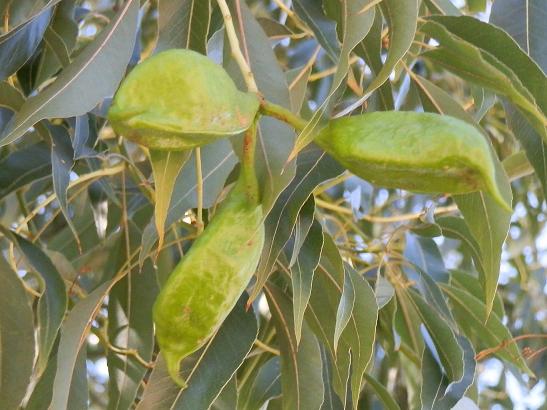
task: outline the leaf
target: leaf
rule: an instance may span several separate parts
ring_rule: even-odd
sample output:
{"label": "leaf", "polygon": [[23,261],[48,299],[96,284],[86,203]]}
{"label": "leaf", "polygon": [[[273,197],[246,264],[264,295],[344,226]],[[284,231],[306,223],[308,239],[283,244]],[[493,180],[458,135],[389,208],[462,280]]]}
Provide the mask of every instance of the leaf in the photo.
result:
{"label": "leaf", "polygon": [[145,390],[143,399],[136,408],[139,410],[152,410],[171,409],[175,410],[190,409],[207,409],[234,375],[251,349],[257,335],[257,325],[255,315],[252,310],[246,312],[244,308],[245,302],[243,296],[206,347],[182,362],[184,377],[188,384],[187,388],[183,390],[176,386],[169,376],[163,359],[156,363],[152,379]]}
{"label": "leaf", "polygon": [[[509,33],[519,45],[540,67],[545,74],[547,70],[547,44],[544,40],[547,35],[547,29],[544,23],[547,15],[547,3],[537,0],[516,1],[512,0],[498,0],[492,7],[490,22],[502,28]],[[547,195],[547,144],[519,112],[509,103],[505,100],[504,105],[507,115],[509,126],[524,148],[527,156],[535,170],[537,176],[542,184],[544,195]]]}
{"label": "leaf", "polygon": [[[154,344],[154,336],[152,316],[152,307],[158,292],[155,272],[151,262],[144,264],[143,269],[139,272],[136,268],[115,285],[109,295],[108,314],[108,337],[111,344],[119,348],[129,350],[134,349],[142,359],[148,362],[152,359]],[[147,369],[143,364],[130,355],[122,355],[110,350],[107,358],[109,370],[108,410],[127,409],[131,407]]]}
{"label": "leaf", "polygon": [[236,378],[235,376],[225,385],[220,394],[213,403],[210,408],[212,410],[234,410],[237,408],[238,398],[238,392],[236,382]]}
{"label": "leaf", "polygon": [[458,343],[455,335],[449,325],[445,322],[444,318],[439,315],[432,306],[431,306],[416,293],[412,291],[409,291],[410,300],[412,301],[419,315],[434,343],[445,373],[451,383],[460,380],[463,376],[464,367],[463,356],[463,352]]}
{"label": "leaf", "polygon": [[436,14],[447,15],[457,16],[461,15],[460,10],[449,0],[424,0],[432,14]]}
{"label": "leaf", "polygon": [[321,373],[322,365],[318,341],[305,323],[302,329],[302,338],[298,346],[294,332],[293,314],[289,299],[277,288],[272,285],[266,285],[265,291],[270,309],[277,331],[277,336],[281,351],[282,393],[283,409],[319,409],[323,400],[323,385]]}
{"label": "leaf", "polygon": [[44,142],[40,142],[15,151],[6,156],[0,163],[0,200],[16,190],[33,182],[47,177],[51,175],[51,156],[49,146]]}
{"label": "leaf", "polygon": [[[355,49],[355,53],[361,57],[369,67],[377,76],[381,71],[383,67],[382,55],[382,39],[383,17],[381,12],[377,11],[371,28],[366,36],[360,44]],[[378,87],[378,98],[382,110],[394,110],[394,104],[391,82],[387,81]]]}
{"label": "leaf", "polygon": [[400,410],[399,406],[392,396],[392,394],[387,390],[385,386],[384,386],[373,377],[367,373],[363,373],[366,381],[376,394],[376,395],[380,400],[386,410]]}
{"label": "leaf", "polygon": [[[346,396],[347,372],[349,365],[349,354],[351,350],[351,394],[353,405],[357,406],[358,400],[362,385],[363,374],[371,359],[376,335],[376,327],[378,316],[378,309],[374,293],[367,281],[362,278],[348,265],[344,268],[343,262],[336,246],[331,237],[326,235],[324,241],[322,256],[313,286],[312,294],[308,310],[310,323],[314,332],[326,346],[335,364],[334,369],[334,385],[337,393],[344,401]],[[334,347],[334,338],[336,318],[339,304],[343,292],[345,268],[351,276],[355,294],[354,306],[349,321],[343,332],[336,353]]]}
{"label": "leaf", "polygon": [[319,262],[323,245],[323,234],[321,224],[315,219],[310,230],[305,240],[296,260],[295,264],[291,268],[291,275],[293,299],[294,327],[297,344],[300,343],[304,316],[311,294],[314,274]]}
{"label": "leaf", "polygon": [[210,24],[211,5],[210,0],[160,0],[158,6],[158,31],[159,33],[155,53],[174,48],[183,48],[195,50],[203,54],[207,54],[207,44],[206,42]]}
{"label": "leaf", "polygon": [[45,31],[48,26],[53,13],[54,4],[58,4],[60,0],[51,0],[48,5],[35,15],[26,21],[4,35],[0,36],[0,80],[3,80],[14,73],[32,56],[42,40]]}
{"label": "leaf", "polygon": [[63,409],[68,408],[70,401],[70,394],[71,386],[77,382],[77,367],[79,354],[86,340],[87,335],[93,319],[101,307],[104,298],[110,289],[114,282],[110,281],[104,283],[82,300],[78,302],[70,312],[61,330],[61,336],[59,344],[59,354],[57,360],[57,369],[54,382],[52,402],[49,408],[56,409]]}
{"label": "leaf", "polygon": [[342,293],[338,307],[336,317],[334,336],[334,349],[336,353],[339,340],[342,333],[346,327],[352,315],[355,302],[355,291],[353,283],[353,280],[349,271],[345,269],[344,276],[344,280]]}
{"label": "leaf", "polygon": [[44,39],[45,45],[41,51],[37,65],[34,84],[39,85],[46,81],[60,69],[69,65],[71,61],[71,55],[73,50],[76,45],[78,34],[78,25],[74,18],[77,0],[64,0],[56,8],[54,16],[51,23],[45,33]]}
{"label": "leaf", "polygon": [[371,94],[375,90],[387,81],[396,64],[400,61],[409,49],[416,33],[419,4],[418,0],[409,0],[402,2],[395,0],[383,0],[380,4],[384,15],[390,27],[390,45],[387,57],[382,68],[366,89],[363,96],[341,112],[336,115],[341,116],[353,111],[356,108],[362,105]]}
{"label": "leaf", "polygon": [[39,352],[36,365],[38,374],[42,373],[46,366],[48,358],[56,338],[60,326],[67,308],[67,296],[64,282],[57,270],[47,255],[37,246],[20,236],[14,233],[9,234],[14,240],[30,265],[40,276],[43,281],[43,287],[42,294],[38,302],[38,317],[39,329],[38,340]]}
{"label": "leaf", "polygon": [[324,392],[324,397],[322,405],[320,410],[343,410],[344,406],[339,398],[336,393],[333,383],[336,377],[332,374],[333,370],[333,364],[328,351],[323,344],[320,344],[321,357],[322,361],[323,376]]}
{"label": "leaf", "polygon": [[446,269],[440,252],[435,242],[431,239],[408,234],[405,236],[406,240],[406,244],[404,252],[404,255],[407,260],[415,265],[436,281],[446,282],[448,279],[448,274]]}
{"label": "leaf", "polygon": [[[541,69],[531,60],[508,34],[494,26],[479,21],[467,16],[456,17],[442,16],[434,16],[428,18],[426,23],[421,26],[421,30],[438,41],[440,46],[423,54],[423,56],[432,60],[452,71],[464,79],[495,91],[505,96],[518,106],[540,135],[547,141],[546,119],[545,114],[547,110],[547,82]],[[481,36],[476,36],[477,32],[481,32]]]}
{"label": "leaf", "polygon": [[376,282],[375,291],[376,300],[379,310],[388,304],[392,299],[394,295],[394,289],[390,282],[382,276],[378,276],[378,278]]}
{"label": "leaf", "polygon": [[[139,4],[138,0],[130,0],[124,5],[106,28],[102,30],[95,40],[80,53],[69,66],[62,71],[53,83],[37,95],[28,99],[0,135],[0,146],[6,145],[18,139],[32,126],[42,119],[58,117],[64,118],[83,114],[91,110],[102,98],[112,95],[122,77],[132,52],[135,39],[137,19]],[[86,92],[82,93],[83,88]]]}
{"label": "leaf", "polygon": [[74,165],[74,153],[67,130],[61,126],[52,126],[49,128],[52,140],[51,153],[51,164],[53,185],[56,196],[66,221],[74,236],[79,249],[81,252],[81,246],[77,231],[72,221],[68,205],[67,191],[70,180],[70,174]]}
{"label": "leaf", "polygon": [[[304,204],[301,209],[296,220],[294,230],[290,241],[287,243],[288,247],[292,241],[292,243],[290,256],[289,267],[293,267],[306,240],[311,228],[315,221],[315,199],[312,194]],[[287,256],[289,256],[289,249],[287,249]]]}
{"label": "leaf", "polygon": [[[342,34],[342,46],[340,50],[336,42],[337,50],[332,50],[334,54],[328,54],[337,65],[332,82],[329,93],[316,111],[306,127],[298,136],[289,158],[293,158],[306,146],[312,142],[318,130],[325,124],[334,104],[345,88],[344,80],[350,67],[350,55],[353,49],[360,43],[370,30],[374,21],[375,11],[374,2],[370,0],[344,0],[329,4],[334,4],[338,11],[338,25]],[[308,24],[314,22],[313,17],[309,16],[310,11],[317,9],[314,17],[320,18],[321,7],[314,6],[314,2],[304,1],[306,8],[302,7],[304,14],[310,17]],[[321,39],[324,34],[314,30],[315,35],[319,42],[324,46]],[[298,11],[297,1],[292,4]],[[337,41],[335,32],[333,41]]]}
{"label": "leaf", "polygon": [[21,280],[4,259],[0,257],[0,298],[0,402],[5,409],[16,409],[24,398],[32,374],[35,346],[34,337],[33,316],[26,290]]}
{"label": "leaf", "polygon": [[483,314],[485,307],[483,303],[464,290],[447,285],[441,285],[442,289],[448,297],[451,303],[453,313],[460,328],[467,336],[478,341],[475,348],[494,349],[492,353],[501,359],[514,364],[522,371],[532,376],[532,372],[528,367],[516,343],[511,341],[512,336],[508,329],[502,323],[495,313],[491,313],[485,324]]}
{"label": "leaf", "polygon": [[179,151],[168,151],[150,150],[150,159],[154,176],[155,188],[155,203],[154,214],[156,230],[159,239],[158,244],[158,252],[163,246],[165,223],[177,177],[181,170],[188,160],[192,152],[191,150]]}
{"label": "leaf", "polygon": [[316,38],[332,61],[337,63],[340,52],[340,46],[338,42],[336,30],[336,23],[325,15],[321,4],[311,0],[293,0],[293,6],[294,10],[299,17],[306,23],[313,32]]}
{"label": "leaf", "polygon": [[281,393],[280,357],[273,357],[261,366],[252,383],[252,387],[247,398],[238,402],[238,409],[247,410],[259,410],[273,398],[280,397]]}
{"label": "leaf", "polygon": [[315,146],[311,146],[298,156],[296,175],[291,183],[282,193],[264,222],[266,231],[264,248],[260,262],[256,272],[257,281],[251,293],[250,300],[254,300],[258,295],[262,287],[266,282],[275,264],[279,254],[287,242],[292,232],[301,208],[316,187],[321,183],[335,177],[343,172],[343,168],[335,161]]}
{"label": "leaf", "polygon": [[[201,147],[203,188],[203,208],[209,208],[213,205],[224,186],[226,179],[233,168],[237,160],[229,142],[225,140],[220,140],[214,143]],[[197,192],[195,155],[193,152],[176,179],[165,223],[166,228],[176,221],[182,218],[188,209],[197,207]],[[159,236],[153,222],[145,228],[142,239],[142,248],[139,257],[139,262],[141,266]]]}

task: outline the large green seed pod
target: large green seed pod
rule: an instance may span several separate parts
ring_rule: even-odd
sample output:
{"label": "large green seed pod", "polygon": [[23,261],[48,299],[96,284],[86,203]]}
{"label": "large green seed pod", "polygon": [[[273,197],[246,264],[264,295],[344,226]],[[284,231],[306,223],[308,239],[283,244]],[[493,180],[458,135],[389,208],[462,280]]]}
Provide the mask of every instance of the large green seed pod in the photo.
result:
{"label": "large green seed pod", "polygon": [[153,311],[157,340],[166,361],[169,374],[181,387],[186,384],[179,374],[180,361],[203,346],[219,327],[232,309],[248,284],[257,266],[264,243],[264,230],[261,206],[255,201],[250,199],[245,191],[244,179],[241,178],[212,220],[171,274],[156,300]]}
{"label": "large green seed pod", "polygon": [[506,209],[511,209],[504,199],[496,182],[496,171],[494,154],[489,144],[481,133],[472,126],[460,120],[447,116],[429,113],[403,112],[375,112],[332,120],[326,128],[322,130],[316,139],[316,143],[354,174],[377,185],[392,188],[398,188],[420,193],[442,193],[459,194],[482,190],[488,192]]}
{"label": "large green seed pod", "polygon": [[168,150],[182,150],[204,145],[219,139],[244,132],[250,126],[258,110],[259,102],[256,95],[239,91],[232,80],[224,69],[205,56],[187,49],[174,49],[159,53],[136,66],[124,80],[115,95],[108,117],[115,131],[119,134],[151,149]]}

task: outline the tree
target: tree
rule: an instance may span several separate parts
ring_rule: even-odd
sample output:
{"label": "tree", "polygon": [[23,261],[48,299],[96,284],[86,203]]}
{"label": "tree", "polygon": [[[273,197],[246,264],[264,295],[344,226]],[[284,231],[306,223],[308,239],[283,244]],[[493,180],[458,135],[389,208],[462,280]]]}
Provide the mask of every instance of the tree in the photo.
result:
{"label": "tree", "polygon": [[[1,2],[0,79],[0,408],[8,410],[20,408],[196,409],[487,408],[540,408],[544,401],[545,325],[547,142],[547,25],[547,3],[540,0],[453,1],[411,0],[199,0],[120,1],[28,0]],[[255,159],[251,164],[242,153],[242,133],[185,151],[151,151],[114,131],[107,117],[113,94],[138,63],[173,48],[193,49],[224,67],[240,90],[260,95],[261,118],[257,126]],[[188,385],[182,389],[168,375],[164,356],[156,341],[152,309],[168,276],[210,224],[237,179],[249,164],[257,175],[266,238],[254,276],[232,311],[200,349],[182,361],[181,375]],[[429,194],[403,191],[397,181],[375,185],[349,172],[318,138],[337,118],[377,112],[384,123],[398,120],[395,111],[432,112],[468,125],[491,154],[497,180],[493,182],[514,211],[509,213],[481,184],[482,190],[432,192],[430,176],[406,170],[403,177]],[[463,164],[456,161],[435,172],[448,172]],[[380,138],[391,138],[379,127]]]}

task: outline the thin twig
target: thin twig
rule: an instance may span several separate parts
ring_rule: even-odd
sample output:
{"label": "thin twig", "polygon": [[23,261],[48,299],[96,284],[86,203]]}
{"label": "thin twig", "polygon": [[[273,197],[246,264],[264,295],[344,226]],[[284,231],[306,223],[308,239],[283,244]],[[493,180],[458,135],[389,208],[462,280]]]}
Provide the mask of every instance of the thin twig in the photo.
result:
{"label": "thin twig", "polygon": [[246,84],[249,91],[252,92],[258,93],[258,88],[255,81],[254,76],[246,60],[241,51],[238,38],[234,27],[233,20],[230,10],[225,0],[217,0],[217,2],[221,11],[225,25],[226,34],[228,38],[230,45],[232,57],[234,58],[242,73]]}

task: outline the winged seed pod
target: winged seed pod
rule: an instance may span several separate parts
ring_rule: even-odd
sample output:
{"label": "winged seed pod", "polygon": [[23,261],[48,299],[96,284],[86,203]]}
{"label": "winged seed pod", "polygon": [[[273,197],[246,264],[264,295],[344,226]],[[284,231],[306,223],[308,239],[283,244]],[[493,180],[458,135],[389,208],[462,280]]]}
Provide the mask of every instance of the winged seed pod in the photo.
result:
{"label": "winged seed pod", "polygon": [[258,110],[259,102],[256,95],[239,91],[232,80],[224,69],[205,56],[187,49],[174,49],[159,53],[149,58],[134,68],[121,84],[115,96],[108,115],[110,122],[117,133],[137,143],[152,149],[163,150],[183,150],[207,144],[218,139],[241,133],[249,128]]}
{"label": "winged seed pod", "polygon": [[389,188],[398,188],[420,193],[438,193],[461,194],[480,190],[488,192],[505,209],[511,210],[511,206],[504,199],[496,182],[495,158],[489,143],[475,127],[455,118],[429,113],[403,112],[375,112],[332,120],[320,133],[314,141],[352,173],[372,183]]}
{"label": "winged seed pod", "polygon": [[246,191],[245,178],[240,178],[234,188],[204,231],[195,241],[188,252],[174,269],[161,291],[154,305],[153,316],[156,327],[156,336],[167,365],[170,376],[180,385],[184,387],[186,383],[179,374],[180,361],[197,350],[205,344],[221,325],[245,289],[256,269],[264,243],[264,230],[262,209],[258,201],[251,199]]}

